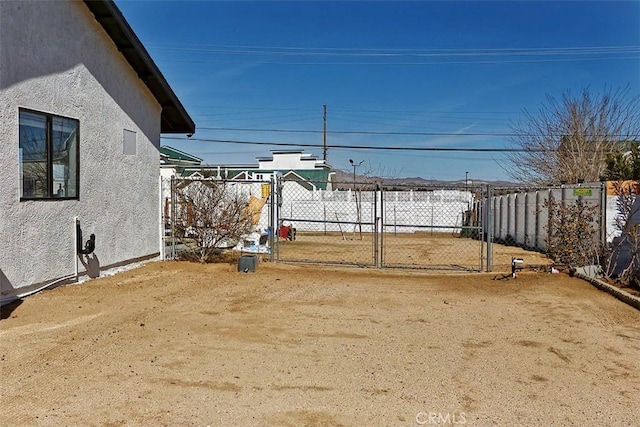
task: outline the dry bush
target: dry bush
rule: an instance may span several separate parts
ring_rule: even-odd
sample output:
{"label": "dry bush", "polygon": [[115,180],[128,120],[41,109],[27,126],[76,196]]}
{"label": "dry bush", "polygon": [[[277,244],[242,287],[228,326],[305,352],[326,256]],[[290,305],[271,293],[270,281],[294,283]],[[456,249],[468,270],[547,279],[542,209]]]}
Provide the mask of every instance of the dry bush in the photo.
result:
{"label": "dry bush", "polygon": [[599,215],[597,206],[577,200],[573,203],[566,205],[559,203],[555,200],[545,200],[544,205],[549,212],[548,236],[546,240],[548,251],[548,256],[558,264],[573,267],[596,264],[599,258],[599,247],[595,238],[597,232],[596,221]]}
{"label": "dry bush", "polygon": [[202,262],[210,262],[220,255],[222,248],[232,246],[253,230],[253,217],[255,213],[249,207],[249,195],[223,181],[210,180],[184,180],[175,185],[175,192],[176,208],[174,214],[174,235],[182,240],[187,249],[179,255],[181,259]]}

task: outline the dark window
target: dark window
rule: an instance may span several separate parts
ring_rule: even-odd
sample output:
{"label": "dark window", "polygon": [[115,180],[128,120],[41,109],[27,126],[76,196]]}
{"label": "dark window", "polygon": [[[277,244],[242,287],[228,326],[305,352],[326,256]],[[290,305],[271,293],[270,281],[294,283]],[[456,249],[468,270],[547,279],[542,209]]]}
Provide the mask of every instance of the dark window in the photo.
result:
{"label": "dark window", "polygon": [[52,199],[56,198],[77,199],[79,186],[79,143],[79,120],[26,110],[19,110],[19,142],[21,199]]}

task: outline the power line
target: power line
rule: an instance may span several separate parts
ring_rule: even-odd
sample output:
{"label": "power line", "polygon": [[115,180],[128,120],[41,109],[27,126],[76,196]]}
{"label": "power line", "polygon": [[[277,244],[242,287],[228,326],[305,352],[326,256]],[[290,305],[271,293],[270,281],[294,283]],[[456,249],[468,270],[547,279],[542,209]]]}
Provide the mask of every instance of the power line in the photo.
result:
{"label": "power line", "polygon": [[[148,45],[160,54],[173,55],[157,59],[169,62],[188,62],[211,63],[205,56],[218,56],[235,57],[241,60],[217,60],[212,63],[238,63],[289,65],[429,65],[474,64],[523,63],[579,61],[624,60],[640,58],[640,46],[635,45],[619,46],[530,48],[464,49],[418,49],[412,48],[390,49],[368,48],[363,49],[353,48],[274,47],[270,46],[244,46],[188,44],[150,44]],[[190,61],[189,57],[198,57]]]}
{"label": "power line", "polygon": [[[420,136],[485,136],[508,137],[523,136],[522,134],[494,132],[464,133],[430,132],[411,132],[377,131],[357,131],[337,130],[331,131],[327,130],[326,133],[328,134],[381,135],[397,135]],[[276,129],[252,128],[213,127],[204,127],[198,126],[199,130],[241,131],[244,132],[261,132],[284,133],[306,133],[317,134],[322,133],[325,131],[315,130]]]}
{"label": "power line", "polygon": [[[327,144],[326,147],[336,149],[360,149],[373,150],[396,151],[431,151],[454,152],[495,152],[499,153],[522,152],[551,152],[556,150],[528,149],[488,148],[468,148],[446,147],[413,147],[391,146],[383,146],[341,145]],[[189,142],[192,141],[250,145],[273,146],[300,147],[315,148],[323,148],[323,144],[299,143],[269,142],[246,141],[215,139],[195,138],[162,137],[163,139]]]}
{"label": "power line", "polygon": [[640,53],[640,46],[631,45],[627,46],[572,47],[540,48],[494,48],[490,49],[482,48],[453,49],[381,48],[329,48],[297,47],[251,46],[212,45],[194,44],[188,45],[148,43],[148,45],[159,51],[200,54],[204,53],[234,55],[293,56],[382,57],[397,57],[401,56],[418,57],[503,56],[573,55],[588,54]]}
{"label": "power line", "polygon": [[567,58],[531,59],[499,60],[481,60],[459,61],[442,61],[438,60],[427,62],[428,61],[416,62],[395,62],[391,61],[383,62],[344,61],[340,62],[312,61],[253,61],[249,60],[241,61],[230,60],[228,61],[221,60],[187,59],[183,60],[160,57],[156,58],[158,62],[217,64],[215,65],[232,64],[271,65],[313,66],[404,66],[425,66],[448,65],[471,65],[514,64],[518,63],[522,64],[560,62],[595,61],[636,60],[640,58],[640,54],[632,56],[605,57]]}

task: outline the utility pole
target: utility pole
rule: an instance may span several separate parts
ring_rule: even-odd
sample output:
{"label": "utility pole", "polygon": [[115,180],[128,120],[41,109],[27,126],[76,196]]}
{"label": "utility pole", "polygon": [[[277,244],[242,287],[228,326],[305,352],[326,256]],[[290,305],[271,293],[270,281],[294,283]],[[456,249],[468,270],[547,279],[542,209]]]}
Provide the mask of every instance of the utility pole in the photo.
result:
{"label": "utility pole", "polygon": [[325,103],[323,106],[324,115],[323,113],[323,159],[326,165],[327,157],[327,142],[326,125],[327,111],[327,107]]}

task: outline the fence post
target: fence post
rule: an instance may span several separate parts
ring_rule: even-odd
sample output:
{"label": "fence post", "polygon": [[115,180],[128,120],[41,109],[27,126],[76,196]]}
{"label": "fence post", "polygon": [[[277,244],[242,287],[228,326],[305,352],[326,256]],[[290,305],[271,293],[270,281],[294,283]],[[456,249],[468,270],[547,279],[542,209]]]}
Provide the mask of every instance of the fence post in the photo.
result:
{"label": "fence post", "polygon": [[173,261],[176,257],[175,244],[176,237],[175,239],[175,222],[177,217],[176,212],[177,209],[176,204],[177,197],[176,196],[176,180],[175,176],[171,176],[171,191],[170,213],[171,223],[171,258]]}
{"label": "fence post", "polygon": [[[502,236],[502,196],[498,196],[498,199],[497,199],[493,201],[496,209],[494,213],[495,215],[493,222],[498,222],[498,233],[501,234],[497,237],[499,238],[503,237]],[[494,231],[496,228],[494,223],[494,225]]]}
{"label": "fence post", "polygon": [[540,206],[540,199],[539,190],[536,190],[535,205],[535,249],[539,250],[540,248],[540,240],[539,242],[540,234],[540,215],[541,211]]}
{"label": "fence post", "polygon": [[372,229],[373,235],[373,251],[374,265],[376,268],[379,267],[378,262],[378,232],[377,228],[378,210],[378,182],[374,183],[373,208],[374,212],[373,213],[373,231]]}
{"label": "fence post", "polygon": [[487,229],[482,231],[486,236],[486,271],[491,272],[493,268],[493,250],[492,246],[493,238],[494,211],[493,207],[494,204],[492,187],[487,185],[487,209],[485,209],[487,217],[486,226]]}
{"label": "fence post", "polygon": [[556,200],[553,194],[553,190],[550,188],[548,191],[549,196],[548,199],[547,216],[548,214],[546,241],[547,239],[546,247],[547,253],[549,250],[549,242],[551,242],[552,236],[554,231],[552,226],[553,222],[554,208]]}
{"label": "fence post", "polygon": [[327,223],[326,208],[326,204],[324,200],[323,201],[323,215],[324,233],[325,237],[327,234]]}
{"label": "fence post", "polygon": [[530,246],[529,232],[530,234],[529,225],[529,193],[527,190],[524,194],[524,222],[523,226],[524,230],[523,235],[523,241],[522,243],[524,248],[528,249],[531,245]]}
{"label": "fence post", "polygon": [[278,229],[280,226],[280,215],[283,202],[282,198],[283,186],[283,177],[274,172],[275,183],[274,194],[274,228],[274,236],[276,256],[278,260],[280,259],[279,246],[280,246],[279,241],[280,242],[279,238],[277,237]]}
{"label": "fence post", "polygon": [[510,244],[513,243],[508,241],[508,237],[512,237],[511,232],[512,224],[511,203],[512,205],[511,198],[512,200],[511,194],[507,194],[506,196],[507,204],[507,213],[506,217],[507,221],[507,231],[505,239],[506,239],[507,243],[508,244]]}
{"label": "fence post", "polygon": [[[384,268],[384,251],[385,217],[385,206],[384,201],[385,193],[384,186],[381,182],[380,187],[380,210],[379,245],[380,250],[379,253],[379,262],[378,266],[381,268]],[[394,203],[394,231],[397,226],[395,215],[395,209],[396,203]],[[397,191],[396,193],[396,201],[397,203]]]}
{"label": "fence post", "polygon": [[270,190],[269,223],[269,227],[271,231],[268,236],[270,249],[269,258],[270,262],[274,262],[274,245],[276,229],[275,226],[275,183],[273,173],[270,178]]}
{"label": "fence post", "polygon": [[600,186],[600,245],[605,246],[607,242],[607,200],[607,188],[606,181],[601,181]]}

